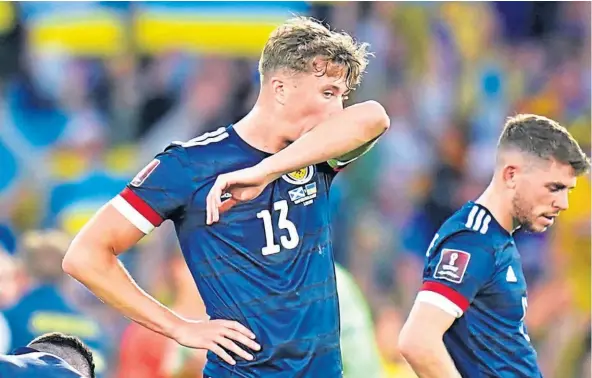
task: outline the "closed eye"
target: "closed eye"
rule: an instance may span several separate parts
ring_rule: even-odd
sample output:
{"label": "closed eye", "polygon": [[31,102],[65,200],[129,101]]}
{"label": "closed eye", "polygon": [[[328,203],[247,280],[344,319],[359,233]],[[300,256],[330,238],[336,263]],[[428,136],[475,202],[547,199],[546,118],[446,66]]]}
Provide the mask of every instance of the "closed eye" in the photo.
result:
{"label": "closed eye", "polygon": [[562,191],[567,190],[570,192],[575,188],[571,187],[568,187],[567,185],[560,183],[550,183],[546,185],[550,192],[555,193]]}

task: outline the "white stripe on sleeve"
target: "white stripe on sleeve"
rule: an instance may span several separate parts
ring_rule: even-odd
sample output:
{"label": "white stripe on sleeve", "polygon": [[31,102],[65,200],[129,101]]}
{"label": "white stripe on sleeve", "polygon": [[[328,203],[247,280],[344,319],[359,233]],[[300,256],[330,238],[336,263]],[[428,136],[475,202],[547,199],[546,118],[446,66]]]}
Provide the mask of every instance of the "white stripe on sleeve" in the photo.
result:
{"label": "white stripe on sleeve", "polygon": [[459,318],[463,315],[463,311],[460,307],[444,296],[438,293],[425,290],[427,291],[420,291],[416,298],[416,302],[420,302],[427,303],[431,304],[441,309],[454,317]]}
{"label": "white stripe on sleeve", "polygon": [[127,202],[124,198],[118,195],[112,199],[111,203],[115,209],[116,209],[128,220],[141,231],[146,235],[150,233],[155,227],[139,212]]}

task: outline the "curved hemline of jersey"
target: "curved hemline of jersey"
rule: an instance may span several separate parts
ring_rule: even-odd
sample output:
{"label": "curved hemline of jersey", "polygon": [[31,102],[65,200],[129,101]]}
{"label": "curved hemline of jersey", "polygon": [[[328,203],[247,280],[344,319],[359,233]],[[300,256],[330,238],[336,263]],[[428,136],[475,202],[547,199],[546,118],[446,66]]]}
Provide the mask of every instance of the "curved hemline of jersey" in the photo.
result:
{"label": "curved hemline of jersey", "polygon": [[[239,375],[235,369],[230,370],[222,366],[223,365],[216,364],[210,360],[208,360],[203,370],[204,377],[219,378],[226,378],[226,376],[221,376],[219,371],[213,371],[213,369],[219,369],[226,374],[230,373],[233,378],[236,375],[237,378],[258,378],[262,377],[257,375],[253,376]],[[342,378],[343,376],[343,370],[340,370],[334,378]],[[326,376],[326,378],[333,378],[332,376]]]}

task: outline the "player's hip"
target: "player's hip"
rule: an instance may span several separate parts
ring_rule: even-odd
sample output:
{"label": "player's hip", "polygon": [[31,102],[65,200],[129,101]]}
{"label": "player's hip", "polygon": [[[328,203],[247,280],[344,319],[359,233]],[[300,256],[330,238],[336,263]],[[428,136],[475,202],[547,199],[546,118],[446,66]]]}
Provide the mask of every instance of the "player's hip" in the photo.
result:
{"label": "player's hip", "polygon": [[273,378],[283,378],[287,377],[296,378],[342,378],[342,369],[341,352],[338,344],[336,347],[323,350],[322,349],[310,351],[305,354],[296,354],[276,353],[266,356],[256,356],[254,361],[242,361],[238,360],[236,365],[231,366],[220,360],[214,355],[208,353],[208,362],[204,370],[204,376],[212,378],[256,378],[260,377]]}

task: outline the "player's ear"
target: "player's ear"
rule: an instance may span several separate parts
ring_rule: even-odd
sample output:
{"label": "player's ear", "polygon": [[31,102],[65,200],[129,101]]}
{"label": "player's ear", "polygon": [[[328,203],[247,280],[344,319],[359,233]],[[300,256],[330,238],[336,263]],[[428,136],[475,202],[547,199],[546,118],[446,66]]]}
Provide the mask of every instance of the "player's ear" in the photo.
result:
{"label": "player's ear", "polygon": [[275,76],[271,78],[270,82],[276,101],[283,105],[285,104],[286,94],[286,82],[282,78]]}
{"label": "player's ear", "polygon": [[514,165],[505,165],[503,168],[502,172],[502,176],[505,186],[510,189],[515,189],[516,185],[518,171],[518,167]]}

